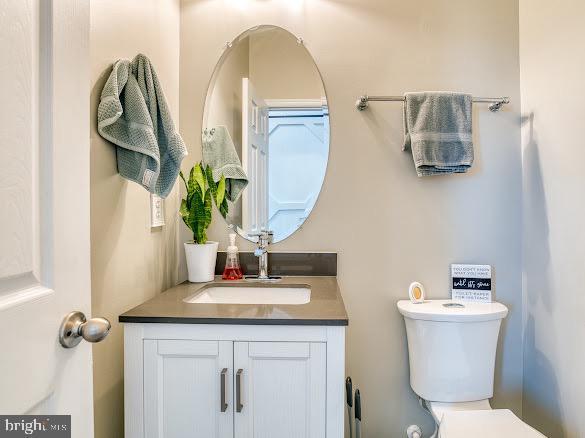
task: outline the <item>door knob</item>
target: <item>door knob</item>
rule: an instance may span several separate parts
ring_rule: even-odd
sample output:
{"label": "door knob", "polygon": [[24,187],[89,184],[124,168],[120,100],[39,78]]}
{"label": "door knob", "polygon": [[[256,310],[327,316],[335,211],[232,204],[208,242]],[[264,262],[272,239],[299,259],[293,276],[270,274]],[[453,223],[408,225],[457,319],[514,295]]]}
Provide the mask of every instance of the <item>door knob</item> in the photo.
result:
{"label": "door knob", "polygon": [[95,343],[103,340],[108,334],[111,328],[110,322],[104,318],[92,318],[87,320],[84,314],[79,311],[74,311],[65,316],[61,324],[59,331],[59,341],[64,348],[72,348],[79,344],[82,338],[89,342]]}

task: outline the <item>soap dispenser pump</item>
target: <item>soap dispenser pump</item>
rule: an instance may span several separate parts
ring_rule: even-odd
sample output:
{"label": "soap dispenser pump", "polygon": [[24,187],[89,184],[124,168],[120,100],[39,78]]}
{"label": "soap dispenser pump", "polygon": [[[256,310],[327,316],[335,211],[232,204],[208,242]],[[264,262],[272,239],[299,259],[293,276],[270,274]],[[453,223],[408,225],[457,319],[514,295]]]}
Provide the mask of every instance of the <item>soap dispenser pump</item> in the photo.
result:
{"label": "soap dispenser pump", "polygon": [[226,262],[222,277],[223,280],[238,280],[243,278],[243,275],[239,261],[238,248],[235,243],[236,239],[236,233],[229,233],[229,245],[227,249],[226,256]]}

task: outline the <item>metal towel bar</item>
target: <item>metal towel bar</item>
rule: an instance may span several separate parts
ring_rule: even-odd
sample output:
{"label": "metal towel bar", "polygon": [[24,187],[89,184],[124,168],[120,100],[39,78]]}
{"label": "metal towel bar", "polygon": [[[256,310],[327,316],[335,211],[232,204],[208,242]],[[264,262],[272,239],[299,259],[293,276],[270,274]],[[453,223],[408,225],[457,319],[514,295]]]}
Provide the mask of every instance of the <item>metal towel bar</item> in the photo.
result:
{"label": "metal towel bar", "polygon": [[[360,112],[368,108],[369,102],[382,101],[400,101],[404,102],[405,98],[404,96],[372,96],[364,95],[360,96],[356,102],[356,107]],[[489,106],[490,111],[495,112],[499,110],[505,104],[511,103],[509,97],[474,97],[473,100],[474,103],[491,103]]]}

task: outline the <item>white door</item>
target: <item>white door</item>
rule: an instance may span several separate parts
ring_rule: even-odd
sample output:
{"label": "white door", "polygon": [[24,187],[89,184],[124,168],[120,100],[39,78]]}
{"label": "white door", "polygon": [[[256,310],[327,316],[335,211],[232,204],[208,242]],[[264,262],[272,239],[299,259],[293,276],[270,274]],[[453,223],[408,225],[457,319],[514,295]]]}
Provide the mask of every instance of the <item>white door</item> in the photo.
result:
{"label": "white door", "polygon": [[190,437],[221,438],[233,438],[233,405],[232,401],[233,355],[233,343],[229,341],[157,340],[144,340],[144,438],[186,438]]}
{"label": "white door", "polygon": [[89,2],[85,0],[3,0],[0,4],[0,93],[2,100],[0,107],[0,295],[0,414],[63,414],[72,416],[72,437],[93,437],[91,344],[83,342],[75,348],[65,349],[58,342],[58,331],[63,317],[74,309],[90,314],[89,135]]}
{"label": "white door", "polygon": [[242,113],[242,165],[248,177],[248,186],[242,193],[242,227],[248,233],[258,233],[263,229],[267,229],[268,214],[268,123],[269,109],[265,101],[258,94],[248,78],[243,78],[242,83],[243,90]]}
{"label": "white door", "polygon": [[284,240],[301,226],[309,215],[315,204],[322,186],[326,171],[329,149],[329,117],[326,108],[285,108],[271,109],[269,119],[269,175],[268,179],[269,195],[268,227],[274,234],[274,241]]}
{"label": "white door", "polygon": [[[236,375],[234,394],[236,409],[234,416],[234,429],[236,438],[322,438],[326,436],[326,343],[292,342],[234,342],[234,368]],[[237,377],[240,373],[239,383]]]}

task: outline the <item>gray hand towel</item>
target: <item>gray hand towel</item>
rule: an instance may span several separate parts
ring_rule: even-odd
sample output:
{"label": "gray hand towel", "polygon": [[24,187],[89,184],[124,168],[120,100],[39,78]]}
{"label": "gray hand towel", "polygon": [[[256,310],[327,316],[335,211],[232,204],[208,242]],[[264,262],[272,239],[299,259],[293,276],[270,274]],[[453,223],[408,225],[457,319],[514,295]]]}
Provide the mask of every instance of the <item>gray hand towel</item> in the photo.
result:
{"label": "gray hand towel", "polygon": [[115,63],[101,94],[101,99],[98,109],[98,131],[100,135],[117,146],[117,161],[119,174],[129,180],[139,183],[149,191],[164,198],[170,193],[179,173],[181,161],[188,154],[185,145],[175,127],[163,91],[153,67],[146,56],[139,54],[132,61],[120,60]]}
{"label": "gray hand towel", "polygon": [[248,183],[248,179],[246,174],[242,167],[241,162],[229,133],[228,129],[224,126],[218,126],[210,130],[205,131],[202,136],[203,152],[203,162],[211,167],[214,181],[218,182],[223,174],[226,181],[226,197],[232,202],[236,201]]}
{"label": "gray hand towel", "polygon": [[445,92],[418,92],[405,94],[404,114],[405,136],[403,150],[411,148],[415,166],[418,176],[424,176],[454,173],[464,173],[471,167],[474,157],[472,138],[472,96],[468,94]]}

